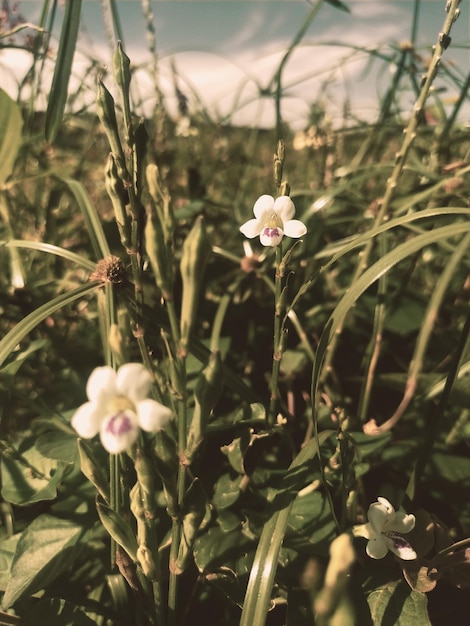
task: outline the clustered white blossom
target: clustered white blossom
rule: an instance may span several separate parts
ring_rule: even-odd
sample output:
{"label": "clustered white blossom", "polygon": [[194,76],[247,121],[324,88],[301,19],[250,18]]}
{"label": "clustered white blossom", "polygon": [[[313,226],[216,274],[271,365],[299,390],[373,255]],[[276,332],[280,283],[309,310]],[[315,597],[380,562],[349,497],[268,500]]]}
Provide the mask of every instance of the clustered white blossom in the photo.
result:
{"label": "clustered white blossom", "polygon": [[292,219],[295,214],[295,205],[289,196],[280,196],[275,199],[271,196],[266,194],[259,197],[253,206],[253,211],[255,218],[247,221],[239,228],[243,235],[250,239],[259,235],[261,244],[265,246],[275,247],[279,245],[284,235],[295,238],[301,237],[307,232],[307,228],[300,220]]}
{"label": "clustered white blossom", "polygon": [[355,526],[352,534],[368,539],[366,550],[367,555],[374,559],[382,559],[390,551],[403,560],[416,560],[417,554],[403,536],[415,527],[415,516],[395,510],[389,501],[382,497],[378,497],[376,502],[372,503],[367,511],[368,523]]}
{"label": "clustered white blossom", "polygon": [[139,428],[148,432],[157,432],[164,428],[172,416],[172,411],[158,402],[148,397],[152,383],[151,376],[142,364],[130,363],[122,366],[116,371],[108,366],[99,367],[93,370],[87,382],[86,391],[88,401],[77,409],[72,418],[72,425],[80,437],[88,439],[99,434],[103,446],[110,454],[118,454],[130,448],[135,442],[139,434]]}

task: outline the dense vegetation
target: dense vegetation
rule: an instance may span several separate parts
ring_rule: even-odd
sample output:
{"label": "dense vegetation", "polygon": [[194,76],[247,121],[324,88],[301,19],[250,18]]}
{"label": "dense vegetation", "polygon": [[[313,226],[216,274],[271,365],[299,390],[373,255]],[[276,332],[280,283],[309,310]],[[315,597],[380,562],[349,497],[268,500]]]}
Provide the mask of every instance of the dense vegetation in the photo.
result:
{"label": "dense vegetation", "polygon": [[[333,125],[321,102],[311,103],[311,118],[304,131],[295,133],[278,117],[274,129],[242,128],[212,119],[200,107],[193,112],[180,84],[178,117],[171,116],[161,93],[153,119],[140,119],[134,109],[132,60],[116,41],[113,73],[98,83],[96,110],[80,110],[81,89],[71,94],[68,82],[82,3],[67,2],[46,112],[36,106],[34,86],[39,86],[55,7],[44,2],[43,23],[24,32],[22,18],[3,2],[1,48],[29,47],[34,62],[15,99],[0,90],[0,443],[1,447],[0,624],[181,625],[206,621],[214,626],[420,624],[460,623],[468,608],[470,524],[469,257],[470,136],[460,114],[466,102],[469,76],[445,62],[451,29],[458,16],[460,0],[447,1],[431,60],[417,54],[413,43],[390,48],[391,85],[372,121]],[[118,370],[130,362],[144,365],[140,374],[112,392],[112,409],[120,419],[140,417],[131,443],[113,455],[104,437],[77,435],[78,408],[106,391],[110,388],[87,380],[98,366]],[[290,197],[307,233],[268,247],[240,232],[259,196]],[[163,428],[144,427],[138,403],[147,393],[173,415]],[[277,233],[289,222],[273,210],[264,226]],[[313,6],[307,24],[319,9],[335,11],[348,4],[333,0]],[[437,74],[454,100],[449,106],[433,88]],[[416,101],[411,111],[400,107],[405,89]],[[271,97],[282,103],[282,73]],[[304,24],[285,57],[301,42]],[[23,97],[25,85],[33,85],[32,98]],[[150,30],[152,15],[142,2]],[[109,2],[117,21],[118,3]]]}

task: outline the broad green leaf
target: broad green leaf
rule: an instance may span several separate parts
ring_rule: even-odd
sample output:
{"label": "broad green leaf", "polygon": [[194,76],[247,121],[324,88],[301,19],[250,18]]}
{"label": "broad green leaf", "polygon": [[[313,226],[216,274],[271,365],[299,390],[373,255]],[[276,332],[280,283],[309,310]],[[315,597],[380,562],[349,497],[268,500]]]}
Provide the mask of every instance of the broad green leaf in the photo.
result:
{"label": "broad green leaf", "polygon": [[23,122],[19,105],[15,102],[0,88],[0,188],[3,186],[11,174],[21,143],[21,138]]}
{"label": "broad green leaf", "polygon": [[415,624],[421,626],[431,626],[431,622],[428,615],[427,608],[427,597],[425,594],[410,590],[410,588],[404,580],[393,581],[371,592],[367,598],[374,626],[408,626]]}
{"label": "broad green leaf", "polygon": [[218,526],[208,529],[210,530],[197,538],[194,547],[194,556],[196,564],[200,572],[213,571],[222,566],[227,566],[241,574],[247,573],[247,569],[237,567],[237,563],[240,563],[240,559],[243,554],[250,552],[253,547],[253,539],[249,538],[240,528],[228,533]]}
{"label": "broad green leaf", "polygon": [[327,556],[330,542],[335,536],[336,527],[331,515],[331,511],[324,495],[317,491],[313,491],[304,495],[298,495],[292,506],[288,520],[286,530],[285,541],[286,545],[297,550],[307,547],[315,546],[315,553]]}
{"label": "broad green leaf", "polygon": [[67,0],[65,6],[65,10],[58,51],[46,115],[45,128],[45,135],[46,139],[50,144],[54,141],[62,121],[68,94],[68,87],[79,29],[82,0]]}
{"label": "broad green leaf", "polygon": [[0,546],[0,591],[4,591],[10,579],[10,574],[11,564],[16,551],[17,545],[22,533],[18,533],[10,537],[1,537]]}
{"label": "broad green leaf", "polygon": [[57,488],[62,479],[64,466],[56,461],[44,457],[34,448],[34,440],[29,439],[23,441],[19,451],[4,452],[1,459],[2,481],[1,495],[6,501],[16,505],[26,505],[45,500],[54,500],[57,496]]}
{"label": "broad green leaf", "polygon": [[238,474],[233,478],[228,474],[222,474],[217,481],[214,489],[213,502],[218,510],[225,509],[233,505],[238,499],[240,495],[240,484],[243,479],[242,475]]}
{"label": "broad green leaf", "polygon": [[35,447],[44,457],[69,464],[77,462],[78,458],[77,438],[76,434],[66,432],[59,430],[50,430],[42,434],[37,437]]}
{"label": "broad green leaf", "polygon": [[71,554],[74,548],[83,532],[82,526],[73,521],[57,518],[49,514],[45,514],[35,518],[22,534],[18,542],[10,573],[11,577],[6,589],[3,601],[3,607],[10,608],[19,598],[33,594],[42,589],[46,588],[49,583],[64,574],[71,566]]}

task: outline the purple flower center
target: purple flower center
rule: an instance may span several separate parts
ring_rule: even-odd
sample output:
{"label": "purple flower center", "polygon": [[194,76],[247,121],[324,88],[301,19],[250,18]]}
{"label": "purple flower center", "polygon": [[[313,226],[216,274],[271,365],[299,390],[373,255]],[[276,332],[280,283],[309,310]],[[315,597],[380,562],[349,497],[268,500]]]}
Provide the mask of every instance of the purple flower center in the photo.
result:
{"label": "purple flower center", "polygon": [[387,537],[391,538],[395,547],[398,550],[406,549],[411,547],[409,543],[409,542],[406,541],[402,535],[395,531],[389,531],[385,533]]}
{"label": "purple flower center", "polygon": [[266,227],[263,231],[263,236],[269,237],[272,238],[276,238],[280,236],[280,232],[278,228],[274,228]]}
{"label": "purple flower center", "polygon": [[132,422],[126,414],[125,412],[120,411],[111,417],[106,427],[108,432],[114,436],[120,436],[127,433],[133,429],[133,425]]}

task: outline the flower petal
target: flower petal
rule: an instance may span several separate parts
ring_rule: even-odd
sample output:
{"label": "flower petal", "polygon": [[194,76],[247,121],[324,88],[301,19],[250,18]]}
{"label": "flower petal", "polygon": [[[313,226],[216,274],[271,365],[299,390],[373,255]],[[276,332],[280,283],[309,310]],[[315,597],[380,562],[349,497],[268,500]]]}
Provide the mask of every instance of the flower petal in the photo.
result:
{"label": "flower petal", "polygon": [[100,425],[105,417],[99,405],[92,402],[87,402],[79,407],[75,412],[72,418],[71,423],[72,427],[76,430],[77,434],[82,438],[90,439],[97,435],[100,429]]}
{"label": "flower petal", "polygon": [[260,232],[263,226],[263,224],[260,220],[256,219],[251,219],[243,224],[240,228],[240,232],[246,237],[250,239],[256,237]]}
{"label": "flower petal", "polygon": [[147,399],[137,403],[137,410],[139,426],[146,432],[157,432],[163,429],[172,417],[172,411],[167,407],[152,399]]}
{"label": "flower petal", "polygon": [[353,536],[358,537],[362,537],[368,539],[375,537],[376,533],[373,529],[370,523],[364,523],[366,524],[361,524],[353,526],[352,531]]}
{"label": "flower petal", "polygon": [[369,540],[366,546],[366,552],[369,557],[375,559],[381,559],[385,557],[388,551],[389,547],[387,542],[383,536],[377,533],[374,537]]}
{"label": "flower petal", "polygon": [[131,411],[120,411],[106,416],[101,425],[100,432],[100,437],[103,447],[111,454],[117,454],[129,449],[136,440],[139,433],[137,415]]}
{"label": "flower petal", "polygon": [[395,514],[395,518],[386,525],[386,530],[394,531],[405,534],[409,532],[414,529],[415,523],[415,516],[411,514],[406,514],[398,510]]}
{"label": "flower petal", "polygon": [[277,197],[274,203],[274,210],[277,215],[281,218],[284,223],[292,219],[295,214],[295,206],[293,202],[289,196],[283,196]]}
{"label": "flower petal", "polygon": [[279,245],[282,240],[284,234],[282,229],[277,227],[276,228],[264,227],[260,234],[260,241],[262,245],[272,247]]}
{"label": "flower petal", "polygon": [[284,234],[290,237],[297,238],[303,236],[307,231],[307,227],[299,220],[290,220],[284,223]]}
{"label": "flower petal", "polygon": [[367,516],[369,521],[376,532],[380,533],[386,524],[391,522],[394,519],[395,513],[393,506],[384,498],[378,498],[377,502],[372,503],[369,507]]}
{"label": "flower petal", "polygon": [[262,219],[267,214],[272,213],[275,205],[274,199],[271,195],[265,194],[258,198],[254,205],[253,210],[254,215],[258,219]]}
{"label": "flower petal", "polygon": [[388,549],[402,560],[413,560],[417,558],[417,554],[409,543],[399,534],[393,534],[393,536],[387,536],[386,538]]}
{"label": "flower petal", "polygon": [[96,367],[88,378],[86,389],[87,396],[90,401],[98,403],[106,402],[106,400],[112,397],[116,392],[116,372],[109,366]]}
{"label": "flower petal", "polygon": [[136,404],[141,400],[147,397],[152,384],[152,380],[151,376],[145,367],[139,363],[129,363],[120,367],[117,373],[116,382],[116,388],[118,393],[128,398]]}

